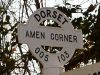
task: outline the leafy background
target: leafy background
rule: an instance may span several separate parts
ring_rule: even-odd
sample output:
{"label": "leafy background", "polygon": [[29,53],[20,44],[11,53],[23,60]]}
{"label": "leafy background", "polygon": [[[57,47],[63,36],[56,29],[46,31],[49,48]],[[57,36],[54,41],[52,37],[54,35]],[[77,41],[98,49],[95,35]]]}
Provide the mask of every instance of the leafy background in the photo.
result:
{"label": "leafy background", "polygon": [[[27,45],[19,43],[18,38],[17,31],[17,27],[18,23],[26,23],[30,15],[37,9],[44,7],[46,7],[46,0],[10,0],[4,1],[6,0],[0,0],[0,75],[21,75],[41,74],[42,73],[41,70],[43,67],[41,63],[31,54]],[[67,0],[63,0],[63,6],[58,5],[54,6],[56,8],[66,14],[69,18],[73,25],[74,29],[81,29],[83,34],[83,40],[84,44],[83,49],[77,49],[74,54],[73,58],[67,63],[64,65],[65,69],[65,71],[71,70],[74,68],[80,68],[83,63],[85,67],[90,61],[93,64],[100,61],[100,22],[100,5],[99,7],[100,2],[97,0],[95,0],[95,2],[90,4],[88,8],[87,6],[86,9],[82,8],[82,6],[80,5],[76,5],[70,4]],[[56,48],[59,52],[62,48],[56,47],[58,48],[52,47],[50,51],[50,52],[54,53],[56,52],[55,50]],[[54,24],[49,23],[49,20],[47,26],[51,26],[58,27],[58,26],[54,21]],[[50,46],[42,46],[43,48],[45,47],[47,51]],[[77,15],[79,17],[74,17],[73,14]],[[86,3],[88,0],[87,1],[82,3]],[[43,25],[44,25],[44,23],[40,24]],[[81,14],[81,16],[79,15],[77,14]],[[16,3],[17,1],[17,5]],[[38,67],[38,71],[37,69]]]}

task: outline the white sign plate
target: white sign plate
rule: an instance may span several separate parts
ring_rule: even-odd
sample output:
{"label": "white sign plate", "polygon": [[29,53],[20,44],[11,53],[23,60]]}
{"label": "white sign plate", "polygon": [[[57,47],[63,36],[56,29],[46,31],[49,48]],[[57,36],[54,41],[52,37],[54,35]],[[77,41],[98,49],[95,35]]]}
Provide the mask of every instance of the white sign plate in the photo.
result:
{"label": "white sign plate", "polygon": [[[65,14],[58,10],[54,8],[45,7],[47,8],[43,8],[39,9],[33,13],[27,23],[27,24],[23,25],[25,24],[19,24],[18,29],[18,34],[19,42],[22,43],[26,43],[29,47],[32,53],[43,65],[48,66],[59,66],[63,65],[70,60],[74,53],[75,49],[81,49],[83,45],[83,43],[82,32],[79,30],[74,30],[72,25],[68,19]],[[63,47],[63,49],[59,52],[55,54],[51,54],[51,53],[45,51],[41,46],[42,45],[46,46],[59,47]],[[60,27],[61,25],[61,28],[55,27],[40,26],[40,23],[46,20],[49,20],[47,19],[55,21]]]}

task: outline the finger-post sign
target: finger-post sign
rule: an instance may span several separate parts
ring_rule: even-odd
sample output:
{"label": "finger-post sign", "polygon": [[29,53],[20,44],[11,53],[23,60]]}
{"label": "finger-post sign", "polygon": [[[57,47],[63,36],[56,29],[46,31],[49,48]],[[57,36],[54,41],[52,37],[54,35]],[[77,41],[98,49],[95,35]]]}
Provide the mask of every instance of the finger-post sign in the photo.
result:
{"label": "finger-post sign", "polygon": [[[39,9],[32,14],[26,24],[19,24],[18,27],[18,38],[20,43],[26,43],[29,47],[31,52],[42,64],[44,68],[46,68],[45,72],[46,70],[48,73],[48,68],[54,68],[51,70],[55,71],[55,69],[61,67],[67,62],[71,59],[74,53],[75,49],[81,49],[83,45],[83,41],[82,34],[81,30],[74,30],[72,25],[65,14],[58,10],[54,8],[44,7],[46,8],[43,8]],[[53,54],[50,53],[45,51],[44,49],[43,51],[42,45],[46,46],[57,47],[62,47],[62,50],[60,52]],[[60,27],[55,27],[41,26],[40,23],[47,20],[52,20],[57,23]],[[56,75],[55,72],[54,74],[50,74],[52,75]],[[46,72],[45,75],[47,74]]]}

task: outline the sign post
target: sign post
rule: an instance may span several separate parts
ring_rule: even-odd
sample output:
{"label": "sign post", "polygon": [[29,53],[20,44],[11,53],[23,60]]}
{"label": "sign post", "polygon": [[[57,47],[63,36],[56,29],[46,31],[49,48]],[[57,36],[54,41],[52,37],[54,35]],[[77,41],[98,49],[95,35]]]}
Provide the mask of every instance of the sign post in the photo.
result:
{"label": "sign post", "polygon": [[[43,75],[59,75],[59,73],[63,72],[63,65],[71,59],[74,53],[75,49],[81,49],[83,45],[82,36],[82,32],[79,30],[74,30],[72,25],[65,14],[64,14],[60,11],[54,8],[44,7],[46,8],[43,8],[39,9],[32,14],[26,24],[19,24],[18,29],[18,38],[20,43],[26,43],[29,47],[32,54],[42,63],[43,67]],[[53,54],[45,51],[41,46],[41,45],[55,47],[62,47],[62,50],[60,52]],[[61,28],[55,27],[40,26],[40,23],[46,20],[52,20],[56,22]]]}

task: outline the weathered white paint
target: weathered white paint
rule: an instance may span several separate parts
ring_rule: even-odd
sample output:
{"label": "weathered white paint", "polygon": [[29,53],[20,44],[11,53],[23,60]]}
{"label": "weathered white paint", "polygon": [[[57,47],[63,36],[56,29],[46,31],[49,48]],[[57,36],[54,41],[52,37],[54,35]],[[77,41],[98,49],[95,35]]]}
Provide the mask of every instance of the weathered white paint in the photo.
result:
{"label": "weathered white paint", "polygon": [[[75,49],[79,48],[81,49],[83,45],[83,43],[82,32],[79,30],[74,30],[73,27],[68,19],[65,15],[66,14],[64,14],[58,10],[54,8],[45,7],[47,8],[43,8],[39,9],[32,14],[30,18],[27,22],[26,24],[19,24],[18,29],[18,38],[20,43],[26,43],[29,47],[31,52],[43,65],[46,72],[48,72],[48,71],[50,68],[55,69],[53,70],[52,71],[56,70],[57,67],[58,70],[56,71],[58,71],[56,75],[58,75],[59,70],[63,69],[61,68],[64,64],[70,60],[74,53]],[[49,53],[42,49],[41,45],[49,46],[53,46],[62,47],[64,48],[59,52],[55,54],[53,54]],[[54,27],[40,26],[40,23],[48,19],[53,20],[58,23],[61,27],[61,28]],[[63,36],[64,38],[64,36],[68,37],[67,40],[62,39]],[[59,40],[58,38],[59,35]],[[52,75],[54,75],[53,73]]]}

